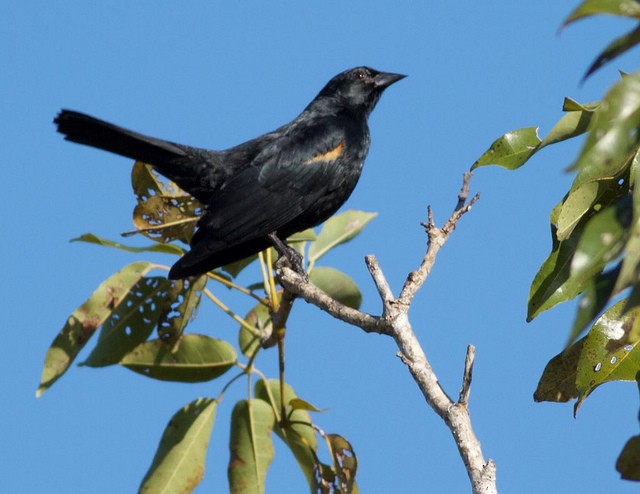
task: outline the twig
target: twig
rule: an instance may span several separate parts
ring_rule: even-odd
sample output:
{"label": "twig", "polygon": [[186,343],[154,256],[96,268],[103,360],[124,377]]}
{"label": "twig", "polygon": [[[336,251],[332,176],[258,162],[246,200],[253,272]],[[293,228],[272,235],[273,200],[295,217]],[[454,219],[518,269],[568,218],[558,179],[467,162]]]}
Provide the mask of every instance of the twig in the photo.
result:
{"label": "twig", "polygon": [[475,345],[468,345],[465,360],[464,372],[463,377],[462,385],[459,397],[458,403],[466,407],[467,407],[472,379],[472,375],[473,367],[475,356]]}

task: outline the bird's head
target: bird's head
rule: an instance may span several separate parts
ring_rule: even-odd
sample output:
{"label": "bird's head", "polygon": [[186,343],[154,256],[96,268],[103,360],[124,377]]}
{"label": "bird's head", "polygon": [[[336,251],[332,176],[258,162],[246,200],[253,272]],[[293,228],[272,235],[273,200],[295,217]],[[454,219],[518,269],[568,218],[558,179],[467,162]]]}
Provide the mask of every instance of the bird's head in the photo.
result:
{"label": "bird's head", "polygon": [[365,66],[350,69],[338,74],[330,80],[317,96],[316,100],[323,100],[328,99],[345,107],[362,111],[368,116],[375,106],[383,91],[388,87],[407,76],[400,74],[380,72]]}

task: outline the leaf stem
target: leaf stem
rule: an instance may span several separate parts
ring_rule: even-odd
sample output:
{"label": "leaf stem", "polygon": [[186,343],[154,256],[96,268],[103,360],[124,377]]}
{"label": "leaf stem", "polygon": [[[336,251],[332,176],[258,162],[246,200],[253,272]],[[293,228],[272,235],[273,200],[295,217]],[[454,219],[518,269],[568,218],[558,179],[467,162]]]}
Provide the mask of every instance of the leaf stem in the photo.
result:
{"label": "leaf stem", "polygon": [[244,328],[249,331],[253,335],[259,338],[261,335],[259,331],[255,328],[249,324],[242,318],[236,314],[230,309],[208,289],[205,288],[204,292],[207,297],[217,306],[225,313],[237,322]]}

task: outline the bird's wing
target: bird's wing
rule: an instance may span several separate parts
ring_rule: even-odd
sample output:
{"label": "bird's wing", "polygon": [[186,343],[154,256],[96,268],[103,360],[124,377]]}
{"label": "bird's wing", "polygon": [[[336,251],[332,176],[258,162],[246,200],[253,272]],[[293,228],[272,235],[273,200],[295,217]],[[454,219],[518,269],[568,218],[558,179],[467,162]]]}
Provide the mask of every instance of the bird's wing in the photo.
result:
{"label": "bird's wing", "polygon": [[214,244],[231,245],[267,235],[279,229],[313,206],[316,201],[341,184],[345,177],[344,170],[336,170],[338,160],[345,152],[345,133],[338,126],[327,124],[326,120],[319,125],[311,125],[307,122],[300,126],[293,126],[279,138],[268,144],[262,152],[258,154],[250,166],[235,175],[216,192],[207,206],[207,212],[199,224],[199,230],[194,239],[194,244],[205,239]]}

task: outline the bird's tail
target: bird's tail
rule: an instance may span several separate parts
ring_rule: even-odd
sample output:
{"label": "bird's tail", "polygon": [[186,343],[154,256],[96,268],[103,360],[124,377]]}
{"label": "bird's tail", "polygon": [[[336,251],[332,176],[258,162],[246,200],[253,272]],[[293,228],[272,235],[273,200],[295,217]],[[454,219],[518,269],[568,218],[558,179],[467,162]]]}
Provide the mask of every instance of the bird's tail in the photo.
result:
{"label": "bird's tail", "polygon": [[57,116],[54,121],[59,132],[65,135],[66,140],[94,147],[157,166],[169,165],[178,158],[186,156],[186,151],[173,143],[140,134],[98,119],[82,113],[63,109]]}

